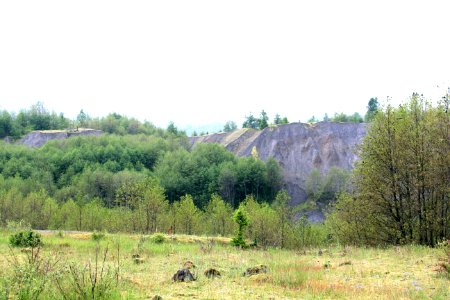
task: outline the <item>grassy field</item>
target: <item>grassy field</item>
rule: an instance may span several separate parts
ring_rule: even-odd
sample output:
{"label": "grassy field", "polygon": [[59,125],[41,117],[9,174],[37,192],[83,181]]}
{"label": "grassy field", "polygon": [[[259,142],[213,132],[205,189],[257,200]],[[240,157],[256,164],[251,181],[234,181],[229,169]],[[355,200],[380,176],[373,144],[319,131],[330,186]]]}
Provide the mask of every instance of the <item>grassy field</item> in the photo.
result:
{"label": "grassy field", "polygon": [[[43,233],[44,245],[39,254],[42,264],[52,266],[45,269],[43,289],[39,299],[64,299],[57,286],[57,278],[65,290],[71,289],[71,281],[64,277],[89,273],[89,261],[92,271],[97,260],[97,274],[103,269],[103,280],[111,284],[111,289],[115,289],[117,272],[120,278],[115,292],[106,298],[151,299],[157,295],[165,299],[189,298],[194,299],[399,299],[450,299],[449,278],[435,271],[442,250],[416,246],[394,247],[386,249],[335,247],[324,249],[308,249],[300,251],[291,251],[275,249],[264,250],[260,249],[244,250],[235,249],[228,245],[228,238],[209,239],[205,237],[181,236],[165,237],[165,241],[157,243],[151,238],[138,235],[108,235],[99,241],[93,241],[91,233]],[[17,272],[18,266],[26,265],[31,253],[19,248],[10,249],[8,245],[9,232],[0,232],[0,278],[3,282],[1,297],[7,297],[6,292],[22,274]],[[198,279],[193,282],[173,283],[172,276],[188,259],[197,266],[193,269]],[[244,277],[243,272],[248,268],[262,264],[267,266],[267,273]],[[208,268],[216,268],[223,276],[219,279],[208,279],[202,273]],[[138,252],[143,260],[137,265],[131,257]],[[22,287],[26,288],[25,280]]]}

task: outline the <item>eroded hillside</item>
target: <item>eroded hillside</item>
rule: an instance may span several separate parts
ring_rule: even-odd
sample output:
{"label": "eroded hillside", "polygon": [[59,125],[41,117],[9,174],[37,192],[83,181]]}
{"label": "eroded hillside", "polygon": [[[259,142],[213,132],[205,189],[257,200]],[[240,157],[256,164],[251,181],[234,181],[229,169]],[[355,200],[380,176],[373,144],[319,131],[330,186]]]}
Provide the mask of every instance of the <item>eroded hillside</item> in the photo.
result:
{"label": "eroded hillside", "polygon": [[230,151],[239,156],[250,156],[254,146],[261,160],[266,160],[271,157],[278,161],[284,171],[285,182],[294,204],[306,200],[305,181],[312,169],[316,168],[325,174],[332,166],[348,170],[352,169],[354,163],[357,159],[354,148],[360,143],[366,132],[366,124],[360,123],[343,123],[321,122],[314,124],[292,123],[262,130],[246,129],[241,129],[228,133],[220,133],[190,138],[191,145],[198,143],[219,143],[223,145]]}

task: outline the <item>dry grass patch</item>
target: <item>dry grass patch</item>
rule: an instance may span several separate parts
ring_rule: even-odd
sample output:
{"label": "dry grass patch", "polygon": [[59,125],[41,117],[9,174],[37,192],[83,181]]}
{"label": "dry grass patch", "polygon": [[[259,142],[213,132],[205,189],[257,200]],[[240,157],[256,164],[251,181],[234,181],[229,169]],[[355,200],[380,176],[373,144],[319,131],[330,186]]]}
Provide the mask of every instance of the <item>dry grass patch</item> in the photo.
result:
{"label": "dry grass patch", "polygon": [[[448,289],[448,279],[438,276],[434,270],[441,254],[438,250],[421,247],[407,247],[383,249],[343,248],[326,249],[319,257],[317,248],[299,252],[273,249],[265,250],[239,250],[225,244],[226,239],[177,235],[172,240],[168,235],[163,243],[157,244],[139,235],[120,235],[110,234],[101,241],[92,241],[89,233],[65,233],[63,238],[50,234],[44,236],[43,255],[52,255],[56,250],[62,261],[84,263],[94,259],[95,250],[97,246],[114,248],[115,243],[120,243],[120,291],[123,298],[142,299],[150,299],[159,294],[163,299],[179,299],[187,296],[196,299],[373,299],[448,299],[450,295]],[[183,267],[186,261],[192,261],[196,267],[192,270],[197,277],[196,281],[187,283],[181,282],[174,283],[172,279],[173,274]],[[0,233],[0,268],[2,277],[8,276],[8,256],[7,235]],[[243,277],[245,269],[266,264],[267,273]],[[211,268],[221,271],[221,278],[210,279],[204,275],[204,271]],[[106,264],[114,264],[117,260],[117,254],[112,250],[106,258]],[[142,263],[136,264],[132,257],[139,248]],[[214,242],[207,252],[201,247],[212,240],[222,242]],[[15,256],[27,257],[18,249],[14,249]],[[328,262],[330,267],[323,267]]]}

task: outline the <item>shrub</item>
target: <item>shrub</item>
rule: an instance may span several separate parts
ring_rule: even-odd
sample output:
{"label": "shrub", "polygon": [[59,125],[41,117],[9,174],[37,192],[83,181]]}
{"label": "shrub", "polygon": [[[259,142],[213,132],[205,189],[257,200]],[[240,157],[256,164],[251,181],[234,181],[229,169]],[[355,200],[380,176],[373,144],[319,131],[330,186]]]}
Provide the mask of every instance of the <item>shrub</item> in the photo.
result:
{"label": "shrub", "polygon": [[91,236],[92,240],[97,241],[99,241],[105,238],[106,236],[107,235],[103,232],[94,231]]}
{"label": "shrub", "polygon": [[157,233],[158,234],[154,234],[151,238],[152,242],[157,244],[161,244],[165,242],[166,238],[163,234]]}
{"label": "shrub", "polygon": [[9,241],[10,245],[14,247],[30,247],[34,248],[40,246],[42,246],[42,238],[40,234],[35,232],[31,230],[26,230],[28,231],[22,231],[14,234],[10,236]]}

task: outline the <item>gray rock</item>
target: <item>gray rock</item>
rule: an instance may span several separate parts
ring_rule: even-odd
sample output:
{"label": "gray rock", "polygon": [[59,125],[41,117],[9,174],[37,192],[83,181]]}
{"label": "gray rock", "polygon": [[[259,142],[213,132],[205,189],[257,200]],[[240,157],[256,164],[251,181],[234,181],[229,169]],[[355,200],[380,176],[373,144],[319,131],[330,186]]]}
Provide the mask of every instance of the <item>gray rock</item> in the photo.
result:
{"label": "gray rock", "polygon": [[[351,170],[358,158],[355,153],[355,149],[365,135],[367,124],[361,123],[346,123],[320,122],[313,124],[295,123],[280,125],[262,130],[242,129],[227,133],[220,133],[189,138],[192,147],[199,143],[218,143],[223,145],[230,151],[239,156],[250,156],[253,148],[255,147],[261,160],[266,160],[271,157],[278,161],[284,172],[286,187],[292,199],[292,204],[297,204],[306,200],[305,179],[315,167],[324,174],[328,172],[330,168],[335,167]],[[311,217],[316,220],[317,215]]]}
{"label": "gray rock", "polygon": [[172,278],[174,282],[186,282],[195,281],[195,278],[189,269],[180,269],[174,274]]}

